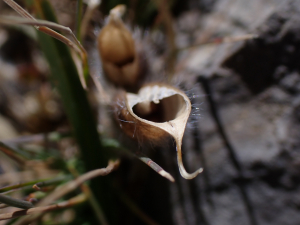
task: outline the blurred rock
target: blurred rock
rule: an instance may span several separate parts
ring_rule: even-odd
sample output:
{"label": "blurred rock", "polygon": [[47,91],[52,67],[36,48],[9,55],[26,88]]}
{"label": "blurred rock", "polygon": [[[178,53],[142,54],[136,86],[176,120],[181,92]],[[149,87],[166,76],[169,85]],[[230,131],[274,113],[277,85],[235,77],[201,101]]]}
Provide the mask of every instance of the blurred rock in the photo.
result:
{"label": "blurred rock", "polygon": [[[240,163],[245,170],[246,176],[241,181],[238,176],[238,172],[234,167],[214,122],[209,114],[210,110],[205,99],[201,111],[204,116],[198,122],[203,152],[206,164],[206,170],[210,179],[210,187],[203,176],[195,181],[203,197],[201,205],[207,224],[254,224],[265,225],[298,224],[300,219],[298,194],[300,185],[300,175],[299,171],[300,159],[300,94],[299,90],[300,26],[300,1],[223,1],[219,0],[216,4],[212,15],[207,15],[206,26],[211,27],[214,21],[216,29],[211,29],[216,32],[237,34],[251,32],[259,34],[259,38],[244,43],[226,44],[219,46],[206,46],[192,51],[187,57],[187,71],[199,75],[207,75],[213,91],[209,93],[215,98],[224,127],[233,146]],[[239,188],[241,183],[248,194],[253,210],[256,223],[251,222],[245,200]],[[221,13],[217,22],[211,18],[217,12]],[[218,71],[223,67],[229,71],[225,76]],[[195,162],[191,161],[193,167]],[[191,142],[190,137],[186,138]]]}

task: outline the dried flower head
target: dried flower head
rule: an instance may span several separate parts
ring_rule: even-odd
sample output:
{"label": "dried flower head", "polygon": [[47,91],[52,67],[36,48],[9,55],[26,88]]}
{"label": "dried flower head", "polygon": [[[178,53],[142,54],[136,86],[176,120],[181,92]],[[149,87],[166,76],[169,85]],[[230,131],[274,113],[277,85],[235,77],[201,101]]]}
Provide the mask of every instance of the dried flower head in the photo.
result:
{"label": "dried flower head", "polygon": [[166,138],[170,135],[173,137],[176,143],[178,164],[181,175],[187,179],[191,179],[197,176],[202,170],[202,168],[191,174],[187,173],[182,162],[182,155],[181,150],[182,140],[186,125],[188,119],[191,111],[191,104],[189,98],[181,91],[171,86],[163,84],[153,83],[154,84],[149,84],[141,88],[137,94],[127,93],[123,92],[118,95],[115,107],[116,117],[119,122],[120,126],[127,135],[135,139],[145,139],[154,142],[160,141]]}
{"label": "dried flower head", "polygon": [[108,22],[104,28],[101,31],[98,37],[98,49],[101,57],[103,69],[106,76],[111,82],[118,86],[124,87],[126,89],[132,89],[136,87],[140,79],[141,72],[140,71],[140,60],[137,53],[134,40],[131,33],[125,26],[121,18],[121,17],[125,11],[125,5],[118,5],[110,11]]}

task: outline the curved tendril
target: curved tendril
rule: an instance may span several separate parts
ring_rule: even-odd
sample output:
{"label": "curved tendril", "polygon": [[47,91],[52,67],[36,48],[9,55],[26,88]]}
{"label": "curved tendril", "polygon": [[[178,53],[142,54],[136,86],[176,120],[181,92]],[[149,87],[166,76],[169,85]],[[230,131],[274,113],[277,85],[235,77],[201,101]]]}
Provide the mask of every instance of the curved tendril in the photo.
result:
{"label": "curved tendril", "polygon": [[203,171],[203,168],[201,168],[192,173],[191,174],[186,171],[183,165],[182,158],[181,146],[178,146],[178,143],[176,147],[177,153],[177,159],[180,173],[183,178],[188,179],[192,179],[196,177],[197,175]]}

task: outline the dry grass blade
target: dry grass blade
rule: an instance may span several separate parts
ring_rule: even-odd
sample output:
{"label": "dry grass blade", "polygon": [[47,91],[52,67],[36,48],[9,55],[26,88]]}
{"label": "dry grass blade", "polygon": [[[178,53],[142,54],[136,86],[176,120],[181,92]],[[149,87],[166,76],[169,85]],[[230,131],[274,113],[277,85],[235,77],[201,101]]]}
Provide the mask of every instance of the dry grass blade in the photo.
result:
{"label": "dry grass blade", "polygon": [[133,157],[137,158],[148,166],[160,175],[165,178],[173,182],[175,181],[171,174],[170,174],[166,171],[159,165],[156,163],[151,159],[145,156],[139,152],[136,152],[134,153],[127,149],[124,149],[119,143],[112,139],[105,139],[105,146],[116,150],[123,154]]}
{"label": "dry grass blade", "polygon": [[[33,26],[37,29],[61,41],[66,44],[72,48],[76,51],[79,52],[82,57],[82,58],[85,62],[87,58],[87,54],[86,51],[76,37],[70,28],[51,22],[42,20],[38,20],[36,19],[27,12],[20,6],[12,0],[4,0],[4,1],[23,17],[28,18],[22,20],[18,18],[13,17],[3,16],[1,18],[1,22],[5,23],[16,24],[32,25]],[[51,29],[55,29],[60,31],[65,32],[70,35],[76,44],[76,45],[71,41],[67,38]],[[80,50],[78,50],[77,46],[78,46]]]}
{"label": "dry grass blade", "polygon": [[37,207],[25,210],[17,210],[12,212],[0,214],[0,221],[2,220],[6,220],[22,216],[29,215],[37,213],[40,213],[52,211],[65,208],[71,207],[75,205],[77,205],[87,200],[86,196],[83,194],[81,194],[77,196],[72,198],[67,201],[62,202],[54,205],[45,206]]}
{"label": "dry grass blade", "polygon": [[59,188],[44,199],[41,201],[39,205],[46,205],[51,203],[60,198],[66,194],[74,190],[86,181],[94,178],[100,176],[106,176],[117,168],[119,164],[119,163],[118,159],[117,161],[109,161],[109,163],[107,167],[90,171],[82,175],[74,180],[67,183]]}
{"label": "dry grass blade", "polygon": [[[80,56],[82,60],[83,64],[83,68],[87,68],[87,52],[78,40],[70,28],[54,23],[46,21],[36,19],[14,1],[12,0],[3,0],[11,7],[23,17],[26,18],[22,20],[18,18],[10,17],[0,17],[0,23],[11,24],[17,24],[32,25],[38,30],[54,38],[55,38],[64,43],[77,52]],[[57,32],[49,28],[52,28],[66,33],[71,36],[71,37],[74,42]],[[79,66],[79,74],[81,77],[83,87],[86,88],[85,80],[83,77],[83,69]]]}
{"label": "dry grass blade", "polygon": [[[84,61],[86,61],[87,55],[86,51],[77,39],[73,33],[70,28],[62,26],[62,25],[44,20],[38,20],[32,17],[32,19],[20,18],[8,16],[1,16],[0,19],[0,23],[4,24],[13,25],[29,25],[33,26],[40,31],[41,31],[61,41],[73,49],[78,53],[79,53]],[[70,40],[64,36],[58,33],[51,29],[50,28],[56,29],[65,32],[69,34],[75,42],[74,44],[71,40]]]}
{"label": "dry grass blade", "polygon": [[[55,190],[54,192],[50,194],[45,198],[38,204],[39,207],[51,204],[55,201],[63,196],[79,187],[80,185],[88,180],[92,179],[98,176],[105,176],[112,172],[113,171],[118,168],[119,164],[119,160],[115,161],[109,161],[109,165],[105,168],[97,169],[86,173],[82,175],[74,180],[69,182]],[[32,221],[35,220],[40,216],[42,215],[38,214],[30,217],[26,217],[19,220],[17,222],[15,225],[28,224]],[[43,212],[45,211],[40,211]]]}
{"label": "dry grass blade", "polygon": [[176,143],[178,164],[181,175],[187,179],[192,179],[202,172],[202,168],[191,174],[187,173],[183,165],[181,148],[182,140],[186,125],[188,119],[191,111],[191,104],[189,98],[180,90],[168,85],[160,84],[149,84],[140,89],[139,94],[121,93],[118,98],[120,98],[118,102],[124,104],[116,104],[116,116],[120,124],[120,126],[126,134],[135,139],[146,139],[153,142],[158,142],[162,141],[170,135],[173,137]]}
{"label": "dry grass blade", "polygon": [[154,161],[147,157],[139,157],[139,159],[155,171],[163,177],[167,179],[172,182],[176,181],[175,180],[172,176],[172,175],[167,172],[161,167],[156,163]]}
{"label": "dry grass blade", "polygon": [[34,20],[36,19],[32,16],[20,6],[15,2],[12,0],[2,0],[7,4],[22,16],[22,17],[27,18]]}
{"label": "dry grass blade", "polygon": [[231,43],[245,41],[253,39],[258,38],[258,35],[256,34],[243,34],[245,35],[241,35],[225,37],[214,38],[210,40],[194,44],[190,45],[189,46],[178,49],[178,51],[181,51],[193,48],[199,47],[210,44],[216,44]]}

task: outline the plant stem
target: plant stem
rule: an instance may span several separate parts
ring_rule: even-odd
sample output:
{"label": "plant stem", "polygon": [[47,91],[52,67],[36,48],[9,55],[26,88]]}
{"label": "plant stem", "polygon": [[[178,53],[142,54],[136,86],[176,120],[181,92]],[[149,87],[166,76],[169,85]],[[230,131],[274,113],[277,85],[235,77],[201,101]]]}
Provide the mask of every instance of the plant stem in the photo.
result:
{"label": "plant stem", "polygon": [[14,218],[26,215],[30,215],[30,214],[46,212],[72,207],[79,204],[84,203],[82,202],[86,201],[86,196],[83,194],[81,194],[77,196],[70,199],[71,200],[66,201],[56,204],[47,206],[37,207],[25,210],[19,210],[7,213],[0,214],[0,221]]}
{"label": "plant stem", "polygon": [[[46,205],[51,204],[65,195],[76,189],[83,183],[98,176],[106,176],[117,168],[119,164],[119,161],[110,161],[107,167],[106,168],[98,169],[88,172],[69,182],[58,188],[53,192],[43,199],[37,204],[39,208],[40,207],[44,206],[51,207]],[[42,214],[40,214],[47,211],[43,210],[42,209],[41,213],[30,217],[26,217],[19,220],[17,222],[15,225],[25,225],[30,224],[32,221],[36,220],[42,216]]]}
{"label": "plant stem", "polygon": [[7,186],[2,188],[0,188],[0,193],[2,193],[16,189],[24,187],[33,185],[37,185],[39,187],[45,186],[53,184],[60,183],[60,182],[68,180],[71,177],[69,176],[58,176],[58,177],[51,179],[43,179],[27,182],[14,185]]}
{"label": "plant stem", "polygon": [[[100,205],[97,201],[95,197],[95,196],[90,188],[86,183],[82,183],[80,186],[82,191],[86,195],[91,206],[94,211],[96,217],[101,225],[108,225],[108,223],[103,211]],[[73,167],[69,167],[70,172],[77,178],[79,175],[79,174],[75,167],[71,166]]]}
{"label": "plant stem", "polygon": [[11,206],[19,208],[26,209],[32,208],[34,207],[32,203],[27,201],[16,199],[9,196],[3,195],[5,194],[0,194],[0,202],[5,204]]}

